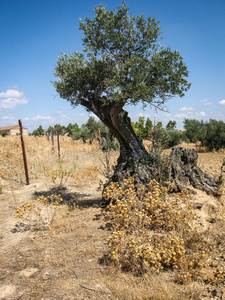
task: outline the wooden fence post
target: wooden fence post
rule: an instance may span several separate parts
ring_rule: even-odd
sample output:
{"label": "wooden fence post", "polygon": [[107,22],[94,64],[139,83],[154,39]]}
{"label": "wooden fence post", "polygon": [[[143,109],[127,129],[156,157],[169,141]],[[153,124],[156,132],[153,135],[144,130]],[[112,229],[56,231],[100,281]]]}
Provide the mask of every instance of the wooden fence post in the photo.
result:
{"label": "wooden fence post", "polygon": [[22,124],[21,120],[18,120],[20,129],[21,143],[22,147],[23,159],[24,163],[24,167],[26,179],[26,184],[29,185],[29,178],[28,169],[26,155],[25,146],[23,138],[23,133]]}
{"label": "wooden fence post", "polygon": [[59,135],[58,124],[57,127],[57,136],[58,150],[58,157],[60,161],[60,148]]}
{"label": "wooden fence post", "polygon": [[54,137],[53,126],[51,129],[51,134],[52,148],[52,152],[54,152]]}

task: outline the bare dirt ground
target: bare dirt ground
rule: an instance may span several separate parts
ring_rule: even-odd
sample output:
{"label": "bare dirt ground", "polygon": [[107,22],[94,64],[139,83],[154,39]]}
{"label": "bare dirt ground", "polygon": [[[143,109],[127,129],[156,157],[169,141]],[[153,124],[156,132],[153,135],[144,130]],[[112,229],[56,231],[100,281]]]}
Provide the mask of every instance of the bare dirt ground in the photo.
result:
{"label": "bare dirt ground", "polygon": [[[30,185],[25,184],[19,137],[0,138],[0,184],[3,188],[0,197],[0,299],[11,300],[24,299],[63,300],[76,299],[203,299],[225,299],[225,289],[222,285],[214,285],[207,282],[212,274],[211,269],[204,270],[199,280],[183,285],[175,284],[170,278],[170,272],[165,272],[158,275],[153,274],[147,279],[136,277],[129,273],[124,273],[109,265],[104,264],[104,256],[107,251],[107,240],[111,233],[108,229],[101,206],[101,196],[102,190],[98,182],[106,180],[102,174],[106,170],[102,163],[106,161],[97,144],[89,145],[73,141],[69,138],[61,138],[61,163],[58,159],[57,146],[53,152],[51,142],[44,138],[27,137],[25,141],[30,175]],[[208,259],[211,266],[225,268],[225,219],[224,196],[219,200],[200,191],[191,198],[192,203],[196,203],[196,209],[201,219],[203,226],[207,227],[211,226],[216,242],[215,255]],[[13,217],[18,206],[26,202],[36,203],[39,196],[46,196],[53,194],[62,194],[63,203],[54,222],[49,230],[44,230],[37,222],[35,227],[32,223]],[[214,177],[219,177],[222,163],[225,157],[225,153],[201,153],[199,155],[199,167]],[[118,154],[111,152],[110,159],[115,162]],[[223,193],[225,189],[223,184]]]}

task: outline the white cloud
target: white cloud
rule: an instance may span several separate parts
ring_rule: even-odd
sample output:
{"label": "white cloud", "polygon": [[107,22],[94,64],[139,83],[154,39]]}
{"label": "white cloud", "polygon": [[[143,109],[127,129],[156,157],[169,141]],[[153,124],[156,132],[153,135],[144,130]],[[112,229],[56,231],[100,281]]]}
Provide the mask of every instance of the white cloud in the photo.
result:
{"label": "white cloud", "polygon": [[205,117],[206,115],[207,114],[203,111],[199,112],[201,113],[196,113],[196,118],[201,117]]}
{"label": "white cloud", "polygon": [[1,92],[0,94],[0,98],[19,98],[24,97],[24,96],[23,92],[20,92],[16,90],[8,90],[5,92]]}
{"label": "white cloud", "polygon": [[26,117],[22,120],[29,121],[46,121],[55,122],[55,120],[52,116],[46,115],[37,115],[37,116],[29,118],[30,117]]}
{"label": "white cloud", "polygon": [[188,118],[191,117],[187,114],[181,113],[183,114],[175,114],[174,116],[175,118],[186,119],[184,118]]}
{"label": "white cloud", "polygon": [[201,101],[204,105],[211,105],[213,103],[209,102],[205,97],[205,99]]}
{"label": "white cloud", "polygon": [[180,111],[192,111],[195,109],[192,107],[183,107],[178,110]]}
{"label": "white cloud", "polygon": [[172,114],[167,112],[163,112],[162,115],[165,117],[171,117],[172,115]]}
{"label": "white cloud", "polygon": [[225,100],[221,100],[220,102],[219,100],[219,105],[225,105]]}
{"label": "white cloud", "polygon": [[[35,129],[39,127],[39,125],[42,125],[43,128],[47,128],[50,126],[48,125],[53,125],[56,123],[56,119],[52,116],[48,115],[36,115],[38,116],[31,117],[27,117],[23,118],[23,125],[28,128],[28,131],[31,132]],[[57,123],[60,124],[60,122],[57,118]]]}
{"label": "white cloud", "polygon": [[6,99],[0,100],[0,109],[12,109],[16,107],[17,105],[22,104],[27,104],[28,102],[28,100],[24,99],[12,98],[8,98]]}
{"label": "white cloud", "polygon": [[197,119],[201,117],[205,117],[206,115],[206,113],[204,112],[192,112],[188,111],[187,113],[179,113],[174,115],[174,118],[184,119],[197,118]]}
{"label": "white cloud", "polygon": [[53,120],[55,119],[50,116],[47,116],[39,115],[35,117],[35,120]]}
{"label": "white cloud", "polygon": [[5,124],[5,126],[10,125],[17,125],[18,123],[18,119],[13,115],[10,114],[6,115],[2,117],[1,118],[3,124]]}
{"label": "white cloud", "polygon": [[1,99],[0,100],[0,110],[4,110],[11,109],[15,108],[17,105],[23,104],[27,104],[28,102],[28,101],[24,95],[23,92],[19,92],[18,90],[8,90],[5,92],[1,92],[0,94],[0,98],[3,98]]}
{"label": "white cloud", "polygon": [[135,115],[138,117],[150,118],[148,117],[150,117],[149,114],[144,114],[141,112]]}

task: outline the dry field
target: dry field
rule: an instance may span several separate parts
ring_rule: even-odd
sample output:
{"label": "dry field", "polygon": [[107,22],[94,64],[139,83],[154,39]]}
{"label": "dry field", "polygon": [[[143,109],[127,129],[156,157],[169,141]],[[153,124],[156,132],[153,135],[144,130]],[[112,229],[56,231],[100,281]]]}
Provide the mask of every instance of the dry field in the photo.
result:
{"label": "dry field", "polygon": [[[0,299],[22,300],[35,299],[43,300],[96,299],[119,299],[123,300],[138,299],[174,300],[179,299],[225,299],[225,200],[223,195],[219,200],[198,190],[196,195],[192,195],[190,201],[194,206],[202,232],[208,235],[203,237],[205,245],[210,248],[208,252],[207,265],[199,271],[195,279],[182,284],[178,283],[174,280],[175,271],[163,271],[158,274],[153,272],[147,277],[134,275],[130,272],[124,272],[110,264],[106,264],[104,259],[108,249],[107,241],[112,233],[105,218],[105,211],[101,207],[102,182],[106,182],[106,176],[111,172],[107,167],[105,155],[100,151],[99,145],[95,142],[91,145],[65,137],[60,138],[61,158],[59,162],[56,142],[53,150],[52,143],[44,137],[26,137],[25,141],[30,181],[30,185],[25,184],[20,137],[0,137],[0,183],[2,190],[0,197]],[[225,153],[209,153],[200,152],[198,166],[217,179],[220,174],[221,166],[225,157]],[[55,201],[54,206],[49,205],[50,195],[60,195],[62,199]],[[109,166],[116,162],[118,153],[111,151]],[[221,189],[225,192],[224,183]]]}

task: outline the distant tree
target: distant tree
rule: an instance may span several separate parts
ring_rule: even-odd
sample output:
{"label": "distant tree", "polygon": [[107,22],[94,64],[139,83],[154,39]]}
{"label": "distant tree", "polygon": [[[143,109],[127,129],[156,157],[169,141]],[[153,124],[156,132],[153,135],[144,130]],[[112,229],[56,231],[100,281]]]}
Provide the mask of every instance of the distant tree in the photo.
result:
{"label": "distant tree", "polygon": [[163,126],[161,121],[158,122],[158,123],[154,125],[152,130],[151,131],[150,135],[150,139],[152,143],[152,149],[155,151],[161,151],[161,150],[166,148],[167,134],[167,132]]}
{"label": "distant tree", "polygon": [[93,137],[92,139],[92,135],[88,127],[84,124],[81,126],[81,129],[79,133],[80,139],[81,137],[83,141],[85,144],[87,140],[91,140],[92,142]]}
{"label": "distant tree", "polygon": [[[114,138],[109,130],[100,120],[96,121],[94,117],[90,116],[88,120],[85,124],[82,124],[81,129],[77,128],[76,132],[75,130],[74,132],[72,128],[72,138],[76,140],[81,139],[81,137],[85,144],[86,143],[88,139],[91,143],[98,135],[99,142],[102,142],[103,138],[105,141],[106,147],[110,149],[117,149],[117,144],[114,139]],[[102,140],[99,139],[99,132],[101,134]],[[97,131],[98,133],[96,136]]]}
{"label": "distant tree", "polygon": [[55,124],[53,127],[54,131],[53,129],[54,134],[57,134],[57,129],[59,134],[60,135],[64,135],[66,132],[66,127],[59,124]]}
{"label": "distant tree", "polygon": [[44,131],[41,125],[37,128],[37,129],[32,132],[32,135],[37,136],[43,136],[44,135]]}
{"label": "distant tree", "polygon": [[186,79],[188,72],[181,56],[178,51],[172,51],[169,47],[163,48],[161,43],[159,22],[150,17],[136,16],[129,13],[129,9],[124,0],[122,5],[116,10],[109,11],[102,5],[94,9],[95,15],[93,19],[87,18],[80,22],[80,28],[84,33],[83,41],[85,54],[76,52],[70,55],[62,54],[57,63],[55,70],[57,81],[53,83],[61,98],[68,100],[72,106],[83,105],[88,110],[93,112],[110,130],[120,143],[120,155],[112,181],[121,181],[124,177],[135,176],[136,181],[147,182],[154,177],[154,158],[146,151],[141,139],[136,136],[127,113],[123,108],[126,104],[136,104],[141,101],[145,105],[149,104],[157,108],[162,108],[168,99],[177,95],[182,97],[190,86]]}
{"label": "distant tree", "polygon": [[71,135],[73,139],[77,140],[81,138],[82,138],[85,143],[88,140],[92,141],[95,137],[94,132],[103,125],[99,124],[100,123],[94,120],[96,119],[92,116],[90,116],[88,120],[84,125],[83,123],[80,129],[76,123],[73,126],[71,123],[67,126],[67,130],[71,132]]}
{"label": "distant tree", "polygon": [[156,124],[156,128],[159,130],[163,128],[163,125],[161,121],[160,121]]}
{"label": "distant tree", "polygon": [[131,122],[132,127],[135,132],[136,132],[137,136],[138,136],[143,139],[148,139],[150,135],[150,130],[151,130],[153,125],[151,120],[148,118],[147,118],[146,122],[144,117],[139,117],[139,120],[136,122]]}
{"label": "distant tree", "polygon": [[135,123],[135,127],[137,131],[136,131],[138,136],[142,138],[144,138],[145,132],[144,133],[145,123],[145,118],[143,117],[139,117],[139,118],[138,122]]}
{"label": "distant tree", "polygon": [[209,151],[213,151],[214,150],[219,151],[217,150],[224,148],[225,150],[225,123],[222,121],[218,121],[214,119],[210,119],[210,121],[205,123],[204,130],[204,135],[201,139],[201,142],[203,146],[206,146]]}
{"label": "distant tree", "polygon": [[166,130],[174,130],[176,127],[176,121],[174,121],[170,120],[166,126]]}
{"label": "distant tree", "polygon": [[167,137],[166,144],[166,148],[171,148],[182,143],[183,140],[183,136],[182,132],[179,131],[174,129],[169,129],[171,130],[167,130]]}
{"label": "distant tree", "polygon": [[52,126],[49,126],[47,130],[47,133],[50,135],[52,131]]}
{"label": "distant tree", "polygon": [[150,132],[152,130],[153,124],[152,122],[148,117],[145,124],[145,127],[147,138],[149,138]]}
{"label": "distant tree", "polygon": [[73,124],[69,123],[67,127],[66,126],[65,130],[68,135],[69,136],[71,137],[75,134],[80,131],[80,129],[77,123]]}
{"label": "distant tree", "polygon": [[222,121],[218,121],[214,119],[210,119],[210,121],[208,122],[199,121],[194,119],[185,119],[184,122],[184,128],[186,129],[185,134],[187,138],[188,138],[190,142],[196,142],[200,141],[202,146],[206,147],[208,151],[218,150],[224,148],[225,148],[225,123]]}
{"label": "distant tree", "polygon": [[195,142],[199,141],[199,134],[201,127],[202,129],[203,124],[204,123],[194,119],[186,119],[185,118],[184,123],[185,134],[188,140],[192,143],[197,143]]}
{"label": "distant tree", "polygon": [[93,140],[95,136],[94,135],[95,131],[102,127],[103,124],[95,120],[96,119],[92,116],[91,115],[85,125],[85,128],[86,126],[89,132],[89,137],[90,135],[89,139]]}
{"label": "distant tree", "polygon": [[0,135],[3,137],[7,136],[8,134],[8,132],[6,131],[2,131],[1,133],[0,131]]}

